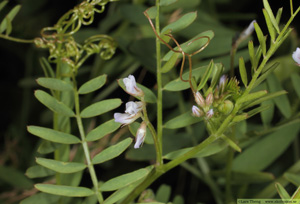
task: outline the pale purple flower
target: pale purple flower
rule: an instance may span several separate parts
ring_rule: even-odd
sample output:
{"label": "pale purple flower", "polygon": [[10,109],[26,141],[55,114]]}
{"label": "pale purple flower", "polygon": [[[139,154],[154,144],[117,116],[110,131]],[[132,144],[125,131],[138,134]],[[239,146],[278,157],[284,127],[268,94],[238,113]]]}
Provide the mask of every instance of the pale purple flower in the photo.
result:
{"label": "pale purple flower", "polygon": [[197,91],[194,96],[195,97],[195,101],[200,107],[204,107],[205,105],[205,101],[203,97],[200,92]]}
{"label": "pale purple flower", "polygon": [[253,31],[255,30],[254,23],[256,23],[256,20],[253,20],[246,29],[242,32],[241,36],[243,37],[247,37],[252,34]]}
{"label": "pale purple flower", "polygon": [[300,49],[298,46],[296,50],[296,51],[293,52],[292,57],[299,67],[300,65]]}
{"label": "pale purple flower", "polygon": [[206,117],[209,119],[213,116],[214,112],[213,109],[211,109],[206,113]]}
{"label": "pale purple flower", "polygon": [[115,113],[114,116],[115,122],[118,122],[124,124],[122,125],[127,125],[133,122],[138,118],[141,116],[141,112],[143,105],[143,103],[141,102],[127,102],[126,104],[126,108],[125,113]]}
{"label": "pale purple flower", "polygon": [[143,91],[139,88],[137,87],[135,77],[133,75],[129,75],[128,77],[123,79],[123,82],[126,88],[126,92],[131,95],[136,96],[142,96],[144,95]]}
{"label": "pale purple flower", "polygon": [[143,104],[142,102],[135,102],[129,101],[131,102],[127,102],[125,106],[126,106],[126,107],[125,113],[132,114],[130,115],[136,114],[142,110]]}
{"label": "pale purple flower", "polygon": [[143,122],[137,131],[136,136],[136,141],[134,147],[136,149],[141,147],[144,142],[146,135],[146,124],[147,123]]}
{"label": "pale purple flower", "polygon": [[201,117],[203,115],[203,111],[198,108],[197,106],[193,105],[192,110],[192,112],[193,116],[197,117]]}

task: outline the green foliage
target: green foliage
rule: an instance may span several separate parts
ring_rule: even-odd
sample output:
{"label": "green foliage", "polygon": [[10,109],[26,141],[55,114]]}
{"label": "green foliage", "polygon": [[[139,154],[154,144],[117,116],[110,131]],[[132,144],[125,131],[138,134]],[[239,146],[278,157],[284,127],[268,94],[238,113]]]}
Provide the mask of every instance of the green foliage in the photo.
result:
{"label": "green foliage", "polygon": [[[300,87],[299,68],[291,56],[299,40],[296,34],[290,27],[300,9],[293,10],[293,1],[289,1],[290,13],[280,8],[275,14],[276,4],[263,0],[262,16],[252,13],[233,13],[252,3],[248,0],[232,7],[233,1],[168,0],[144,1],[85,0],[61,16],[56,18],[57,22],[52,26],[47,23],[55,21],[47,14],[62,13],[65,8],[58,4],[52,9],[43,1],[31,0],[20,6],[4,0],[0,4],[1,18],[0,27],[0,37],[14,42],[31,43],[48,51],[48,57],[39,49],[28,47],[16,47],[12,44],[1,43],[0,49],[5,48],[3,57],[16,53],[15,60],[9,58],[10,64],[3,64],[4,118],[15,119],[5,129],[1,152],[0,185],[4,192],[0,197],[0,203],[65,203],[85,204],[172,203],[176,204],[193,203],[233,203],[238,198],[272,198],[279,195],[283,199],[299,199],[300,172],[298,135],[300,131],[299,127]],[[244,30],[240,26],[253,20],[256,15],[257,21]],[[129,75],[135,76],[137,83],[122,81]],[[34,36],[32,41],[10,36]],[[123,101],[126,108],[125,113],[113,114],[120,111]],[[24,75],[17,86],[14,79]],[[15,76],[5,76],[11,68]],[[25,198],[24,190],[29,190],[30,197]],[[18,59],[25,63],[23,67],[17,64]],[[38,84],[42,87],[31,94]],[[26,123],[35,124],[27,127],[28,134],[25,129]],[[15,73],[14,67],[22,67]],[[13,117],[4,115],[9,111]],[[131,93],[141,90],[142,94]],[[11,25],[14,19],[14,33]],[[38,137],[34,140],[30,139],[33,135]],[[17,103],[9,103],[15,98]],[[164,174],[163,180],[158,179]]]}

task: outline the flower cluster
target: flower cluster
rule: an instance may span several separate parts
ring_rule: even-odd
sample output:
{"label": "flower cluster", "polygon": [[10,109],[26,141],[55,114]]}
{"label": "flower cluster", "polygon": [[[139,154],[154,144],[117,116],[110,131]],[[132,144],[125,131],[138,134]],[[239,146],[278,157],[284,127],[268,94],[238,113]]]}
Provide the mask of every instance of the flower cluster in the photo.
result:
{"label": "flower cluster", "polygon": [[205,99],[202,94],[198,91],[194,93],[195,103],[196,101],[197,107],[195,104],[192,108],[192,112],[193,116],[197,117],[201,117],[203,116],[207,119],[211,119],[213,116],[218,115],[218,116],[227,115],[231,112],[234,106],[232,101],[237,97],[239,93],[239,89],[238,82],[235,78],[233,78],[229,80],[228,79],[224,74],[220,79],[218,85],[213,89],[212,87],[208,89],[211,90],[207,95]]}
{"label": "flower cluster", "polygon": [[[133,123],[135,120],[142,116],[143,107],[145,106],[145,103],[140,101],[134,102],[131,101],[126,103],[126,106],[125,113],[115,113],[114,116],[115,122],[122,123],[123,126]],[[133,96],[144,96],[144,95],[143,91],[139,88],[137,87],[136,82],[136,81],[133,75],[129,75],[128,77],[123,79],[123,82],[125,86],[125,91],[129,94]],[[134,146],[134,148],[140,148],[143,143],[145,139],[146,135],[146,124],[147,123],[143,122],[142,123],[136,134],[136,142]]]}

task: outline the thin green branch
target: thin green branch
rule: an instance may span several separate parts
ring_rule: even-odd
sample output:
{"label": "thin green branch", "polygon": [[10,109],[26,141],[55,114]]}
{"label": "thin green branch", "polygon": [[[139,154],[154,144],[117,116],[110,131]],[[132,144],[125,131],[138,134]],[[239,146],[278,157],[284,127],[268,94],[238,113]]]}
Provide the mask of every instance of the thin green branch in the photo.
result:
{"label": "thin green branch", "polygon": [[22,39],[9,36],[1,34],[0,33],[0,38],[1,38],[12,41],[20,43],[34,43],[34,39],[30,40]]}
{"label": "thin green branch", "polygon": [[[157,134],[158,142],[160,150],[158,151],[162,152],[162,142],[163,124],[163,116],[162,99],[163,95],[162,94],[162,86],[161,67],[161,54],[160,39],[158,38],[156,38],[156,49],[157,77]],[[159,18],[160,4],[160,0],[156,0],[157,15],[156,18],[155,26],[157,34],[160,35],[160,25]],[[158,165],[162,165],[163,163],[162,156],[158,158]]]}
{"label": "thin green branch", "polygon": [[72,77],[73,83],[74,97],[75,107],[76,119],[80,135],[84,152],[86,161],[87,163],[87,167],[88,167],[92,182],[95,189],[95,193],[100,204],[103,203],[103,197],[99,189],[99,182],[97,178],[93,164],[92,164],[89,150],[88,145],[86,139],[85,133],[82,121],[80,114],[80,108],[79,93],[78,93],[76,80],[74,74]]}

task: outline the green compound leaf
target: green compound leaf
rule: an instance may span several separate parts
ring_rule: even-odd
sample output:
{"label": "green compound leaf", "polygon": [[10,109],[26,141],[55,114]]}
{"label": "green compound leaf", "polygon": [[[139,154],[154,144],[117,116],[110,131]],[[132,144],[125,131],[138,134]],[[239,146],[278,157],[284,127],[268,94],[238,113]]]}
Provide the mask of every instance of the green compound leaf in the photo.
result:
{"label": "green compound leaf", "polygon": [[270,18],[267,11],[264,9],[263,8],[263,13],[265,18],[269,33],[270,33],[270,35],[272,42],[275,42],[276,35],[276,31],[275,31]]}
{"label": "green compound leaf", "polygon": [[274,16],[271,8],[268,2],[268,0],[263,0],[263,2],[264,8],[265,8],[272,23],[278,34],[280,33],[280,30],[277,22]]}
{"label": "green compound leaf", "polygon": [[[8,26],[7,22],[9,22],[11,25],[11,23],[15,17],[17,13],[18,13],[21,8],[21,7],[22,6],[18,5],[14,7],[6,16],[2,21],[0,25],[0,33],[2,33],[6,30]],[[9,34],[8,32],[7,34]]]}
{"label": "green compound leaf", "polygon": [[263,56],[267,55],[266,54],[266,49],[267,51],[266,44],[266,40],[265,36],[264,36],[262,31],[258,24],[255,21],[254,25],[257,36],[262,50]]}
{"label": "green compound leaf", "polygon": [[[291,117],[292,113],[291,105],[287,96],[288,95],[282,95],[273,99],[276,105],[284,117],[287,118]],[[271,93],[272,93],[284,90],[283,89],[283,88],[280,83],[280,82],[277,77],[273,74],[270,74],[268,78],[267,79],[267,83]]]}
{"label": "green compound leaf", "polygon": [[98,154],[92,159],[92,163],[95,164],[103,163],[104,162],[112,159],[118,156],[125,151],[132,142],[132,139],[130,138],[128,138],[124,140],[123,141],[118,143],[118,144],[111,146],[107,148]]}
{"label": "green compound leaf", "polygon": [[109,180],[107,181],[100,187],[101,191],[111,191],[116,190],[129,185],[134,182],[139,180],[147,176],[149,172],[149,170],[145,168],[130,172],[132,173],[128,173]]}
{"label": "green compound leaf", "polygon": [[206,84],[211,74],[214,67],[214,63],[212,59],[206,70],[203,76],[204,77],[202,77],[197,89],[198,91],[202,89]]}
{"label": "green compound leaf", "polygon": [[4,185],[16,188],[17,189],[29,189],[33,187],[33,181],[27,178],[22,171],[12,167],[1,165],[0,168],[0,180],[3,184],[1,185]]}
{"label": "green compound leaf", "polygon": [[49,176],[52,176],[56,174],[56,172],[44,167],[39,165],[34,165],[36,166],[33,166],[27,169],[25,174],[27,177],[32,179],[33,178],[41,178]]}
{"label": "green compound leaf", "polygon": [[247,87],[248,81],[247,77],[247,73],[245,63],[243,57],[240,57],[239,60],[239,69],[242,81],[245,87]]}
{"label": "green compound leaf", "polygon": [[108,100],[104,100],[91,105],[84,109],[80,114],[81,117],[84,118],[88,118],[101,115],[102,114],[112,110],[118,107],[122,104],[122,101],[119,99],[106,99]]}
{"label": "green compound leaf", "polygon": [[[144,93],[145,94],[144,97],[145,102],[150,103],[156,103],[157,99],[154,93],[148,88],[138,83],[136,83],[137,87],[141,89]],[[124,83],[122,79],[119,79],[118,82],[119,86],[126,92],[126,88]],[[142,98],[140,97],[136,96],[134,97],[140,100]]]}
{"label": "green compound leaf", "polygon": [[142,182],[142,180],[138,180],[140,181],[137,181],[123,188],[119,189],[113,193],[107,198],[105,199],[104,204],[115,204],[120,200],[126,196],[131,192],[132,192],[133,189]]}
{"label": "green compound leaf", "polygon": [[38,84],[44,87],[52,90],[63,91],[72,91],[73,89],[72,85],[62,80],[54,78],[48,78],[44,77],[42,78],[38,78],[37,81]]}
{"label": "green compound leaf", "polygon": [[105,74],[103,75],[102,75],[90,80],[82,85],[79,89],[79,91],[78,89],[79,94],[87,94],[92,92],[96,90],[101,88],[106,82],[107,78],[107,75]]}
{"label": "green compound leaf", "polygon": [[0,5],[0,11],[4,8],[9,1],[5,0],[1,2]]}
{"label": "green compound leaf", "polygon": [[74,112],[67,106],[63,103],[59,101],[55,98],[47,93],[41,90],[38,90],[34,92],[36,98],[43,104],[47,107],[54,112],[70,117],[71,117],[75,116]]}
{"label": "green compound leaf", "polygon": [[86,168],[86,165],[82,163],[72,162],[63,162],[51,159],[40,158],[36,158],[36,162],[40,165],[60,173],[73,173],[81,171]]}
{"label": "green compound leaf", "polygon": [[[207,37],[211,40],[214,36],[214,32],[210,30],[203,32],[194,37],[190,40],[180,45],[184,52],[188,53],[192,53],[198,50],[205,45],[208,41],[208,39],[207,38],[203,38],[196,40],[195,39],[206,36]],[[163,61],[167,61],[175,54],[173,51],[169,51],[163,58]],[[178,57],[182,58],[182,55],[181,55]],[[177,46],[175,49],[176,50],[178,50]],[[195,40],[193,43],[190,43],[194,40]]]}
{"label": "green compound leaf", "polygon": [[266,95],[267,93],[267,91],[265,90],[261,90],[263,91],[258,91],[254,93],[251,93],[239,99],[238,101],[240,104],[251,101],[256,100]]}
{"label": "green compound leaf", "polygon": [[28,197],[20,202],[20,204],[50,204],[59,203],[59,198],[60,200],[61,196],[54,195],[43,193],[39,192],[41,193],[37,193],[29,197]]}
{"label": "green compound leaf", "polygon": [[171,195],[171,190],[172,190],[170,186],[165,184],[162,184],[158,189],[156,193],[155,199],[160,202],[163,203],[168,203],[169,200]]}
{"label": "green compound leaf", "polygon": [[286,179],[291,183],[298,187],[299,185],[300,187],[300,175],[294,174],[295,173],[290,173],[286,172],[285,174],[284,172],[284,178]]}
{"label": "green compound leaf", "polygon": [[167,34],[168,34],[171,29],[171,33],[174,33],[179,31],[182,30],[187,27],[192,23],[194,22],[197,17],[197,12],[191,12],[184,15],[174,22],[164,27],[161,31],[161,38],[165,40],[167,42],[169,42],[171,38],[167,36],[164,35]]}
{"label": "green compound leaf", "polygon": [[192,115],[191,111],[189,111],[176,117],[168,121],[164,124],[164,128],[171,129],[175,129],[185,127],[191,125],[195,123],[197,123],[203,120],[203,118],[196,117],[192,116]]}
{"label": "green compound leaf", "polygon": [[42,127],[34,126],[28,126],[27,128],[30,133],[34,135],[44,139],[47,140],[58,143],[67,144],[76,144],[81,142],[80,139],[70,134],[69,134],[51,129]]}
{"label": "green compound leaf", "polygon": [[247,148],[234,159],[233,164],[233,170],[240,171],[260,171],[264,169],[270,165],[276,158],[282,154],[291,143],[297,135],[299,130],[299,124],[295,123],[297,124],[292,124],[281,128],[277,131],[266,136],[257,141],[252,145]]}
{"label": "green compound leaf", "polygon": [[98,140],[107,135],[113,132],[119,128],[122,124],[114,121],[114,119],[112,119],[100,125],[96,128],[89,132],[87,136],[86,137],[86,141],[90,141],[89,142]]}
{"label": "green compound leaf", "polygon": [[[223,140],[217,140],[206,147],[197,153],[193,158],[195,158],[206,157],[217,153],[223,150],[228,146],[226,142]],[[182,155],[193,149],[193,147],[189,147],[191,148],[186,148],[174,151],[169,153],[164,156],[165,159],[173,160]]]}
{"label": "green compound leaf", "polygon": [[160,0],[160,6],[167,6],[174,3],[178,1],[179,0]]}
{"label": "green compound leaf", "polygon": [[[174,79],[176,80],[171,81],[164,86],[164,90],[171,91],[179,91],[184,90],[189,88],[190,86],[188,82],[183,82],[180,78]],[[192,70],[192,76],[196,78],[194,79],[197,81],[199,81],[200,77],[203,76],[204,76],[205,72],[210,64],[206,66],[202,66]],[[214,64],[214,68],[211,69],[213,70],[217,69],[218,70],[222,69],[222,67],[220,63],[216,63],[218,64]],[[187,80],[189,76],[189,72],[187,72],[182,75],[183,79]],[[216,84],[218,80],[215,80],[215,82]]]}
{"label": "green compound leaf", "polygon": [[59,185],[45,184],[37,184],[36,183],[35,188],[43,192],[51,194],[64,196],[71,197],[86,197],[95,194],[95,192],[88,188],[82,187],[75,187]]}
{"label": "green compound leaf", "polygon": [[276,183],[275,186],[279,195],[280,195],[281,199],[290,199],[290,196],[283,186],[279,183]]}
{"label": "green compound leaf", "polygon": [[162,73],[166,73],[170,71],[175,65],[179,56],[182,54],[180,53],[175,53],[163,66],[161,70]]}

